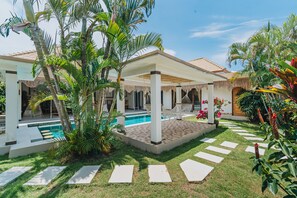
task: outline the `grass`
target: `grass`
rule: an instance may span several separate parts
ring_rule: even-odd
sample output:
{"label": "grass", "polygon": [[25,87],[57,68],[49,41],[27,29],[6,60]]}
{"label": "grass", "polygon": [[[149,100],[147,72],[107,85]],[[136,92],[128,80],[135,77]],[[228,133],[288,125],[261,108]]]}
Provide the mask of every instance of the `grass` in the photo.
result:
{"label": "grass", "polygon": [[[8,169],[14,166],[33,166],[34,168],[4,188],[0,193],[0,197],[88,197],[211,197],[215,198],[230,197],[275,197],[269,192],[261,193],[261,178],[251,171],[253,164],[250,158],[253,154],[244,151],[247,146],[253,143],[236,134],[229,129],[221,125],[218,129],[205,136],[218,139],[210,145],[218,145],[224,141],[230,141],[239,143],[239,146],[235,149],[227,156],[207,151],[208,152],[225,158],[220,164],[216,164],[194,157],[197,152],[204,151],[209,144],[198,141],[204,137],[198,138],[177,148],[159,155],[156,155],[141,151],[133,147],[120,143],[117,146],[117,150],[107,157],[98,156],[97,158],[87,159],[74,162],[67,164],[67,169],[47,187],[27,187],[21,186],[27,181],[48,166],[55,165],[62,165],[58,160],[50,158],[48,153],[41,153],[29,156],[10,159],[6,156],[0,157],[0,172]],[[203,183],[189,183],[178,165],[186,159],[192,159],[215,167],[213,171]],[[90,185],[69,186],[64,183],[83,165],[96,165],[102,163],[102,167]],[[135,167],[133,178],[133,184],[107,184],[115,164],[133,164]],[[149,164],[165,164],[167,167],[172,178],[173,182],[169,184],[149,184],[148,179],[147,168]],[[262,133],[257,133],[258,127],[254,125],[244,122],[234,122],[236,124],[261,137]],[[195,117],[186,119],[196,121]],[[284,195],[281,191],[278,196]]]}

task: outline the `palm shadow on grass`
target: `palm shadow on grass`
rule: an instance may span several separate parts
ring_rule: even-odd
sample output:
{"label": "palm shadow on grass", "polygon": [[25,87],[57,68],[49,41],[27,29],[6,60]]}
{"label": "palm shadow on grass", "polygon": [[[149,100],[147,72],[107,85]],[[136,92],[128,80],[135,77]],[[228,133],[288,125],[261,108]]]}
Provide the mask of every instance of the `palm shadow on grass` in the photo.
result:
{"label": "palm shadow on grass", "polygon": [[[142,151],[134,147],[117,141],[117,147],[115,151],[108,156],[104,156],[102,155],[88,159],[83,159],[63,164],[68,167],[46,187],[24,187],[23,184],[49,166],[56,165],[62,165],[59,161],[48,158],[46,153],[34,155],[32,155],[33,158],[37,156],[37,160],[35,160],[31,163],[27,164],[34,167],[30,171],[21,176],[15,181],[9,184],[0,197],[18,197],[18,193],[20,192],[24,194],[29,191],[45,190],[49,188],[49,190],[41,194],[39,197],[55,197],[64,191],[71,187],[65,184],[73,175],[78,170],[85,165],[102,165],[99,171],[112,170],[116,164],[126,164],[132,159],[137,163],[139,168],[138,171],[146,169],[150,163],[148,159],[154,160],[159,162],[164,163],[177,157],[204,143],[199,140],[205,137],[214,138],[228,129],[225,127],[220,127],[215,130],[190,141],[169,151],[166,151],[158,155]],[[12,159],[8,159],[8,155],[0,158],[3,159],[5,164],[17,163],[29,158],[27,157],[20,157]]]}

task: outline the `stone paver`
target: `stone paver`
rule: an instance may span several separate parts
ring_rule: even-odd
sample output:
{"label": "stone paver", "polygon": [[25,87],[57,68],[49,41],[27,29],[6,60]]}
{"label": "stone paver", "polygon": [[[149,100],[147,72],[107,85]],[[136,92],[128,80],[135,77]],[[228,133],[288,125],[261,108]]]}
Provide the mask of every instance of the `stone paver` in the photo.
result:
{"label": "stone paver", "polygon": [[31,169],[33,168],[31,167],[13,167],[5,171],[0,174],[0,187],[4,187],[5,186],[9,183],[13,181],[17,178]]}
{"label": "stone paver", "polygon": [[188,159],[180,164],[180,166],[183,171],[189,182],[200,182],[204,180],[205,178],[214,168],[210,166],[206,165],[190,159]]}
{"label": "stone paver", "polygon": [[241,129],[234,129],[231,131],[236,132],[249,132],[247,130]]}
{"label": "stone paver", "polygon": [[[248,146],[245,151],[248,152],[256,154],[255,153],[255,148],[252,146]],[[260,155],[264,155],[265,153],[265,149],[259,148],[259,153]]]}
{"label": "stone paver", "polygon": [[108,183],[132,183],[133,174],[134,166],[135,165],[116,165],[112,173]]}
{"label": "stone paver", "polygon": [[239,145],[238,144],[233,142],[225,141],[224,142],[220,144],[222,146],[234,149],[235,148]]}
{"label": "stone paver", "polygon": [[256,143],[261,147],[268,148],[268,143],[261,143],[253,142],[253,144],[257,144]]}
{"label": "stone paver", "polygon": [[205,149],[216,152],[223,154],[228,154],[232,151],[225,149],[213,146],[209,146]]}
{"label": "stone paver", "polygon": [[[163,139],[162,144],[165,144],[170,143],[173,141],[180,140],[182,137],[193,134],[203,135],[203,131],[207,130],[208,129],[212,126],[207,123],[197,122],[186,121],[170,120],[166,120],[162,121],[162,137]],[[150,135],[151,133],[150,129],[152,124],[148,123],[150,124],[144,124],[130,127],[126,128],[126,137],[130,139],[132,139],[149,144],[151,144],[151,139]]]}
{"label": "stone paver", "polygon": [[230,129],[242,129],[242,127],[236,126],[229,126]]}
{"label": "stone paver", "polygon": [[47,185],[56,177],[67,167],[65,166],[51,166],[47,168],[46,169],[39,173],[34,177],[24,184],[26,186],[45,186]]}
{"label": "stone paver", "polygon": [[164,165],[149,165],[148,168],[149,182],[152,183],[168,183],[172,182],[171,178],[166,166]]}
{"label": "stone paver", "polygon": [[243,137],[247,140],[256,141],[264,141],[264,139],[263,138],[255,137]]}
{"label": "stone paver", "polygon": [[256,135],[255,134],[247,133],[237,133],[238,135],[250,137],[256,137]]}
{"label": "stone paver", "polygon": [[204,138],[199,141],[207,143],[212,143],[216,141],[216,139],[212,138]]}
{"label": "stone paver", "polygon": [[195,156],[201,158],[215,163],[219,163],[223,161],[224,158],[214,155],[203,152],[197,152],[199,153],[195,154]]}
{"label": "stone paver", "polygon": [[97,172],[101,166],[102,165],[97,165],[93,166],[84,166],[77,171],[68,181],[67,184],[87,184],[91,183],[92,180],[95,176]]}

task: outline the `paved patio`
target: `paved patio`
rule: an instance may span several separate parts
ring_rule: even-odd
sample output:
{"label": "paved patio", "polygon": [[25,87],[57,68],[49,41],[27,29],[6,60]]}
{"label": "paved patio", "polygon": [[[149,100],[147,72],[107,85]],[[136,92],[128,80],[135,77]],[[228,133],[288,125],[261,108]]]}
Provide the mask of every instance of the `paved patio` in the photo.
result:
{"label": "paved patio", "polygon": [[126,135],[116,133],[123,141],[136,147],[150,152],[158,154],[164,151],[169,150],[180,145],[198,137],[215,129],[215,125],[210,125],[206,123],[195,122],[185,121],[171,120],[167,120],[162,122],[162,143],[158,145],[151,144],[151,128],[150,123],[126,128]]}

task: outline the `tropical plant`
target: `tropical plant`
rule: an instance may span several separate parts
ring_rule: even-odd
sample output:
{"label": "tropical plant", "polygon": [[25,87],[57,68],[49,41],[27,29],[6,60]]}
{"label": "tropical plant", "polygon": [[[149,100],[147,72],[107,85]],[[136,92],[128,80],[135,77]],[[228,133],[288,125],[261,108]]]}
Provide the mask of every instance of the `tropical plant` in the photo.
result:
{"label": "tropical plant", "polygon": [[248,117],[250,121],[255,122],[259,122],[258,116],[257,113],[257,109],[259,109],[262,114],[265,114],[266,112],[264,107],[263,100],[265,101],[266,100],[264,94],[258,92],[252,91],[248,91],[243,89],[241,90],[240,90],[237,96],[237,103],[242,112],[244,112],[247,117]]}
{"label": "tropical plant", "polygon": [[[105,89],[110,88],[115,89],[115,96],[121,92],[120,87],[121,72],[129,59],[144,52],[148,47],[155,47],[162,50],[162,40],[159,34],[151,33],[136,36],[134,32],[139,24],[143,23],[150,14],[155,4],[155,0],[82,0],[78,1],[60,0],[45,0],[45,9],[35,13],[34,6],[39,0],[23,0],[26,19],[21,18],[14,14],[11,18],[1,25],[0,32],[3,36],[8,36],[10,31],[25,33],[33,40],[38,56],[32,72],[36,75],[40,70],[44,73],[47,83],[50,92],[41,93],[32,98],[30,104],[33,108],[45,101],[54,100],[61,120],[64,132],[71,132],[65,134],[67,141],[63,147],[65,152],[77,155],[81,155],[100,152],[107,153],[111,151],[112,131],[117,125],[112,123],[118,113],[114,111],[115,101],[114,97],[111,110],[108,115],[103,114],[102,109],[105,98]],[[60,39],[59,45],[38,26],[38,22],[42,20],[46,22],[53,19],[57,20]],[[66,109],[66,105],[70,108],[74,118],[75,128],[73,131]],[[99,38],[95,35],[96,31],[103,35],[103,45],[97,47],[94,41]],[[109,70],[115,70],[118,74],[116,82],[110,81]],[[73,28],[80,25],[81,29],[77,32]],[[39,11],[40,6],[36,6]]]}
{"label": "tropical plant", "polygon": [[[287,104],[280,112],[273,112],[273,109],[269,109],[269,123],[264,122],[260,113],[259,116],[262,123],[261,129],[265,131],[270,142],[268,146],[269,149],[273,148],[278,149],[268,156],[268,161],[264,158],[259,158],[259,154],[256,153],[256,157],[254,160],[255,165],[253,169],[262,177],[262,192],[268,187],[271,192],[275,194],[278,192],[278,188],[283,189],[288,195],[288,197],[297,197],[297,185],[296,181],[297,173],[297,149],[296,145],[297,131],[297,99],[296,95],[297,79],[297,66],[295,62],[296,59],[293,59],[290,65],[283,61],[279,61],[279,68],[269,69],[273,74],[283,81],[282,83],[276,86],[272,86],[267,89],[260,89],[259,92],[262,92],[274,94],[279,94],[284,97]],[[277,121],[278,116],[281,119],[283,124],[280,126]]]}
{"label": "tropical plant", "polygon": [[5,84],[4,82],[0,82],[0,112],[5,112],[6,98],[5,88]]}

